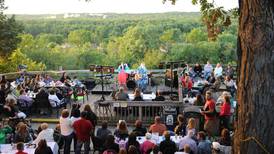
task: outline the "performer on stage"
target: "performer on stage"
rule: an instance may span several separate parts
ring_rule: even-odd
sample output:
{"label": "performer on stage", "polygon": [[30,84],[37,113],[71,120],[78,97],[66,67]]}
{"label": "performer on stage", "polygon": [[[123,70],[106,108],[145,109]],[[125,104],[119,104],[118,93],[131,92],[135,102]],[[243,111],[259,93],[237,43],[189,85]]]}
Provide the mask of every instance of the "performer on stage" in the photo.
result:
{"label": "performer on stage", "polygon": [[127,65],[128,64],[124,64],[122,62],[118,69],[118,73],[119,71],[118,76],[118,80],[119,86],[124,88],[126,90],[127,75],[127,72],[126,74],[125,69],[129,69]]}
{"label": "performer on stage", "polygon": [[137,71],[137,75],[136,73],[135,78],[137,85],[141,91],[145,91],[148,83],[148,79],[147,70],[144,63],[140,63],[142,64],[138,67]]}
{"label": "performer on stage", "polygon": [[119,69],[117,69],[120,74],[120,70],[121,72],[123,68],[124,71],[128,71],[129,69],[128,64],[126,63],[121,63],[118,68]]}

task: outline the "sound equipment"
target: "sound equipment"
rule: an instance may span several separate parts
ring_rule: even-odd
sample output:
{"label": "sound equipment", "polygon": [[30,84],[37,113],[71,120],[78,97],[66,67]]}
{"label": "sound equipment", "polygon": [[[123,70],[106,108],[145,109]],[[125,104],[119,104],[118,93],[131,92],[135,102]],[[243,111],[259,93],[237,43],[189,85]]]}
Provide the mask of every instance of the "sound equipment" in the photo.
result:
{"label": "sound equipment", "polygon": [[134,80],[128,80],[126,84],[128,89],[133,90],[136,88],[136,84]]}

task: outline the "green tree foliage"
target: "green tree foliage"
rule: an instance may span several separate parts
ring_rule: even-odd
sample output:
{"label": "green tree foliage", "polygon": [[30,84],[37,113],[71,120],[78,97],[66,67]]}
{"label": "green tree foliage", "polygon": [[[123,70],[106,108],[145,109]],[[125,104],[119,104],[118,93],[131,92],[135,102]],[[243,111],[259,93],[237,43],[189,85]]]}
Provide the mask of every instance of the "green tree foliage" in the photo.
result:
{"label": "green tree foliage", "polygon": [[24,33],[20,34],[18,38],[22,40],[18,45],[17,49],[30,60],[44,64],[47,70],[56,70],[61,66],[65,69],[88,69],[89,64],[97,64],[117,66],[120,62],[126,62],[133,68],[139,66],[141,62],[145,62],[148,68],[157,68],[159,62],[168,61],[184,60],[189,63],[205,63],[208,59],[213,63],[221,62],[225,63],[232,62],[236,60],[235,56],[237,24],[233,19],[232,26],[224,30],[217,38],[215,42],[208,42],[206,33],[207,31],[199,19],[200,15],[197,13],[168,13],[164,14],[123,15],[109,14],[107,19],[89,18],[91,17],[70,19],[46,19],[41,20],[42,16],[17,16],[17,19],[25,26]]}
{"label": "green tree foliage", "polygon": [[[192,0],[192,4],[195,5],[199,4],[201,6],[200,9],[200,10],[202,14],[202,20],[205,25],[206,25],[207,29],[208,36],[208,40],[213,41],[215,41],[216,40],[218,35],[223,31],[223,28],[228,27],[230,24],[231,26],[231,17],[237,17],[238,15],[238,10],[237,8],[229,10],[229,11],[226,10],[222,7],[217,7],[214,2],[214,0],[213,1],[203,0]],[[174,5],[176,2],[176,0],[163,0],[164,4],[167,1],[172,1],[170,2]]]}
{"label": "green tree foliage", "polygon": [[79,46],[84,44],[87,43],[91,42],[91,33],[90,31],[79,29],[81,30],[76,30],[69,33],[68,38],[68,42],[72,44],[77,45]]}
{"label": "green tree foliage", "polygon": [[202,41],[206,41],[207,39],[207,35],[206,37],[205,31],[201,30],[203,29],[197,28],[193,28],[195,29],[192,29],[190,33],[187,33],[186,38],[186,40],[185,41],[189,43],[196,43]]}
{"label": "green tree foliage", "polygon": [[37,70],[41,70],[39,71],[45,70],[46,66],[44,64],[36,62],[30,59],[24,54],[19,50],[15,50],[9,57],[6,61],[6,59],[0,59],[0,68],[3,73],[6,72],[16,72],[18,68],[18,66],[22,64],[27,66],[27,70],[32,71]]}
{"label": "green tree foliage", "polygon": [[0,56],[6,56],[11,53],[11,52],[17,48],[17,45],[20,41],[21,40],[17,37],[20,32],[22,32],[22,26],[15,21],[15,17],[13,16],[9,18],[5,15],[4,16],[3,12],[6,8],[4,5],[4,0],[0,0]]}

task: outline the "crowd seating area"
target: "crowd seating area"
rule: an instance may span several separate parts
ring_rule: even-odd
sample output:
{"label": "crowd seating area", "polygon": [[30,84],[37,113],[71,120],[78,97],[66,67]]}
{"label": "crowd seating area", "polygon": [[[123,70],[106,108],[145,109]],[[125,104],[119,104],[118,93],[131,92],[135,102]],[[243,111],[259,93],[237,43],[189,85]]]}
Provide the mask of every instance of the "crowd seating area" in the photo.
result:
{"label": "crowd seating area", "polygon": [[[52,153],[56,153],[60,152],[65,154],[73,152],[77,154],[82,152],[87,153],[91,151],[104,154],[111,153],[125,153],[134,154],[161,153],[165,154],[182,153],[191,153],[195,154],[210,153],[231,153],[231,138],[233,135],[233,121],[235,116],[236,104],[234,99],[237,87],[232,78],[234,73],[231,70],[224,73],[216,71],[221,66],[217,65],[210,73],[205,66],[203,71],[198,64],[193,68],[186,68],[178,78],[180,87],[178,92],[182,94],[177,95],[182,99],[170,99],[159,91],[148,94],[136,88],[132,94],[122,86],[112,94],[112,100],[99,100],[92,104],[87,103],[75,100],[84,98],[88,99],[88,94],[84,85],[75,76],[72,80],[64,73],[59,81],[53,80],[48,76],[42,77],[38,75],[34,78],[29,78],[25,76],[20,76],[13,82],[8,82],[2,76],[0,94],[0,109],[5,118],[1,119],[0,136],[0,151],[3,153],[15,153],[15,151],[24,151],[30,153],[35,153],[36,151],[47,150]],[[49,128],[48,123],[42,123],[37,130],[33,130],[31,119],[27,118],[33,114],[45,114],[52,115],[54,110],[59,121],[55,128]],[[108,130],[108,124],[117,123],[117,127],[114,131]],[[133,131],[129,132],[127,125],[135,123]],[[220,91],[222,85],[224,88]],[[101,126],[97,126],[100,122]]]}

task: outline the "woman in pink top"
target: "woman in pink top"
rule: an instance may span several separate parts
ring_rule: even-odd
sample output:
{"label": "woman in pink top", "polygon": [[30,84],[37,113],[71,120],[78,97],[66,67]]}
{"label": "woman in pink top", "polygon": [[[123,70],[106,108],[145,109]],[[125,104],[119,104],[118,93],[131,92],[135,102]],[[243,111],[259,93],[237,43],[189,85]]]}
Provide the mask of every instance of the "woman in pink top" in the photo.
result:
{"label": "woman in pink top", "polygon": [[151,139],[152,137],[151,133],[146,133],[145,138],[146,139],[141,145],[140,150],[141,148],[141,153],[143,154],[147,154],[149,150],[152,150],[153,149],[155,145]]}
{"label": "woman in pink top", "polygon": [[223,102],[221,107],[220,110],[220,115],[219,113],[220,119],[220,123],[221,129],[224,128],[230,129],[229,128],[229,123],[231,112],[230,97],[228,96],[224,96],[224,102]]}

